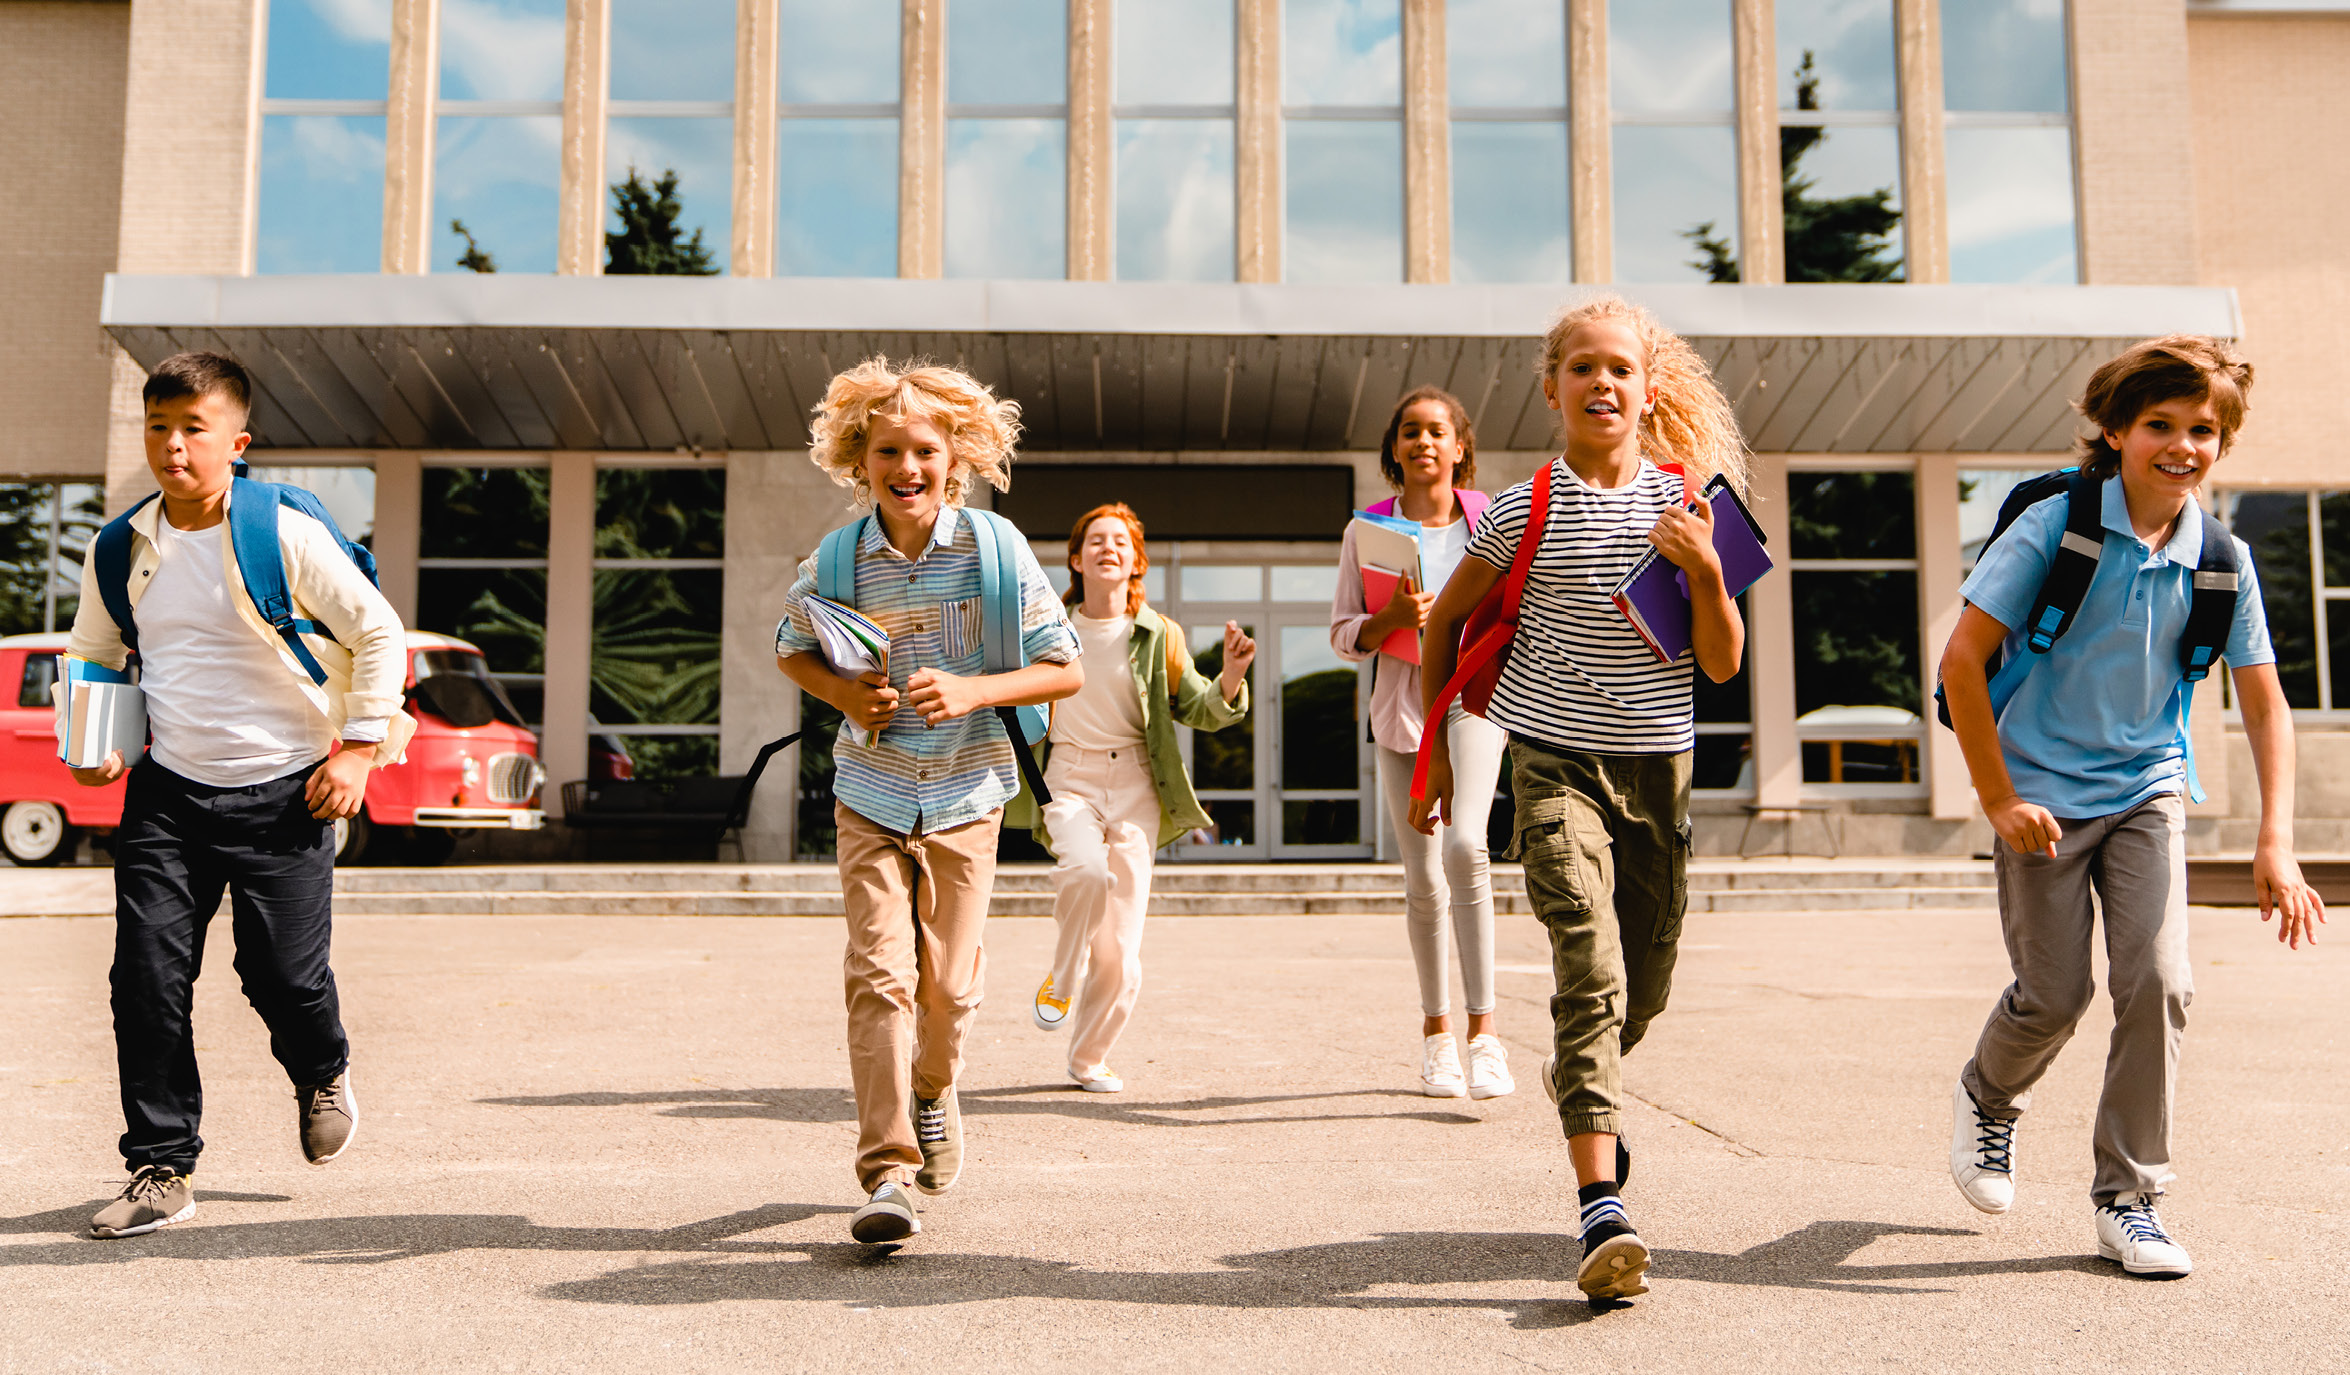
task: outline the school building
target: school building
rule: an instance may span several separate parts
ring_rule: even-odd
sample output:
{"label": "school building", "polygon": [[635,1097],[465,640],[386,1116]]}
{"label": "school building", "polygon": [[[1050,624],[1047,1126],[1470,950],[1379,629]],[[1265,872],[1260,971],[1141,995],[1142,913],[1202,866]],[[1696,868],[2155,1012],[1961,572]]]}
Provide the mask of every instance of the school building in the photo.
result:
{"label": "school building", "polygon": [[[1350,509],[1385,495],[1373,454],[1395,396],[1421,382],[1448,386],[1473,412],[1486,490],[1523,479],[1553,443],[1533,373],[1535,339],[1557,306],[1599,289],[1645,301],[1711,360],[1759,458],[1754,508],[1783,567],[1749,594],[1750,659],[1737,681],[1699,696],[1699,847],[1965,854],[1987,844],[1952,737],[1930,724],[1931,671],[1992,512],[2017,477],[2063,462],[2089,370],[2128,341],[2174,330],[2236,335],[2260,369],[2251,425],[2215,477],[2214,509],[2254,546],[2300,739],[2300,847],[2350,852],[2350,493],[2333,452],[2349,424],[2350,273],[2339,253],[2350,179],[2350,4],[2195,0],[0,0],[0,171],[15,210],[0,264],[0,631],[64,624],[89,530],[146,489],[136,407],[141,368],[182,347],[224,347],[258,375],[255,462],[317,488],[373,547],[409,623],[478,642],[536,722],[556,782],[626,751],[641,777],[734,771],[800,716],[770,650],[780,591],[847,501],[805,458],[808,414],[832,371],[873,352],[957,361],[1023,404],[1027,435],[1003,509],[1056,570],[1071,517],[1101,499],[1130,500],[1153,529],[1151,594],[1208,654],[1229,617],[1263,645],[1249,727],[1190,742],[1216,826],[1183,859],[1372,856],[1381,846],[1357,677],[1326,639],[1337,535]],[[2191,822],[2197,851],[2248,851],[2257,801],[2241,729],[2216,687],[2197,696],[2194,730],[2210,796]],[[746,848],[753,859],[822,853],[830,818],[820,751],[792,787],[766,788]]]}

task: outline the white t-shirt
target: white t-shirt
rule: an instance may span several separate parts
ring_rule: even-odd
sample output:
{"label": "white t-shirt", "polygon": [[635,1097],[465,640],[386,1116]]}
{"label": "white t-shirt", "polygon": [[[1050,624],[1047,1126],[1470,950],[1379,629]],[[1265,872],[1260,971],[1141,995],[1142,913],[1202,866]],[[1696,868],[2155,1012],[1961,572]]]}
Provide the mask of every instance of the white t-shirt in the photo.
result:
{"label": "white t-shirt", "polygon": [[1467,548],[1470,525],[1463,511],[1463,517],[1441,527],[1422,526],[1420,532],[1421,560],[1428,582],[1422,591],[1440,593],[1456,569]]}
{"label": "white t-shirt", "polygon": [[[1681,479],[1644,460],[1631,484],[1605,491],[1589,486],[1559,459],[1547,465],[1531,480],[1551,483],[1545,529],[1529,570],[1518,631],[1489,707],[1488,719],[1510,731],[1564,748],[1606,754],[1674,753],[1693,747],[1693,656],[1662,664],[1611,600],[1610,591],[1648,549],[1647,536],[1659,517],[1682,498]],[[1507,574],[1530,513],[1531,482],[1512,487],[1494,500],[1469,543],[1469,552]]]}
{"label": "white t-shirt", "polygon": [[1087,671],[1080,692],[1053,705],[1050,741],[1090,751],[1140,747],[1144,742],[1144,720],[1129,664],[1130,639],[1135,624],[1130,616],[1098,620],[1073,612],[1069,619],[1077,633]]}
{"label": "white t-shirt", "polygon": [[161,518],[157,523],[158,567],[135,609],[143,683],[156,761],[176,774],[215,787],[246,787],[276,779],[324,759],[335,740],[328,722],[298,687],[274,648],[258,636],[233,605],[224,567],[225,521],[201,531],[183,531]]}

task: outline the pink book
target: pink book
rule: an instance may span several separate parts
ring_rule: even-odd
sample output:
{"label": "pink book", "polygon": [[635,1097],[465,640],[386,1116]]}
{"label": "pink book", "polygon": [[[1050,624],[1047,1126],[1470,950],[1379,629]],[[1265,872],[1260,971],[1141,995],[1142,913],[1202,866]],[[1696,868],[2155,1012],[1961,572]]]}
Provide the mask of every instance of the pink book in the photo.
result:
{"label": "pink book", "polygon": [[[1375,566],[1366,564],[1360,566],[1366,610],[1375,615],[1391,600],[1402,580],[1401,574]],[[1397,629],[1380,645],[1379,651],[1416,666],[1420,663],[1420,646],[1417,630]]]}

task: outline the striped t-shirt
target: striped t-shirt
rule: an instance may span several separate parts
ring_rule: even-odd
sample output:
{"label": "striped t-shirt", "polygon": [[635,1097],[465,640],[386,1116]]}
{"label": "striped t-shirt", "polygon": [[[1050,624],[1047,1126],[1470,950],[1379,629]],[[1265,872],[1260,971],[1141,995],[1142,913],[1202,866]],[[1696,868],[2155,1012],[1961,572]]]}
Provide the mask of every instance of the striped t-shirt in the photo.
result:
{"label": "striped t-shirt", "polygon": [[[1608,754],[1674,753],[1693,747],[1693,658],[1661,663],[1610,599],[1613,588],[1650,547],[1646,537],[1660,516],[1682,498],[1682,480],[1643,459],[1636,480],[1621,489],[1595,490],[1557,459],[1534,478],[1552,483],[1543,537],[1530,568],[1512,649],[1491,701],[1487,719],[1509,731],[1564,748]],[[1529,514],[1532,482],[1516,485],[1497,497],[1470,537],[1468,553],[1508,573]]]}
{"label": "striped t-shirt", "polygon": [[[875,823],[903,835],[930,833],[980,819],[1015,797],[1021,783],[1012,746],[995,712],[984,708],[930,728],[910,705],[902,705],[871,746],[854,744],[845,725],[835,743],[836,799]],[[959,507],[944,507],[922,556],[910,562],[887,541],[878,518],[867,519],[854,556],[854,606],[891,637],[888,682],[903,695],[915,670],[932,667],[966,678],[985,674],[980,565],[971,519]],[[1027,663],[1076,661],[1081,648],[1062,606],[1025,541],[1012,542],[1019,566],[1023,660]],[[786,594],[774,648],[782,658],[818,649],[805,600],[816,592],[816,556],[802,562],[797,579]]]}

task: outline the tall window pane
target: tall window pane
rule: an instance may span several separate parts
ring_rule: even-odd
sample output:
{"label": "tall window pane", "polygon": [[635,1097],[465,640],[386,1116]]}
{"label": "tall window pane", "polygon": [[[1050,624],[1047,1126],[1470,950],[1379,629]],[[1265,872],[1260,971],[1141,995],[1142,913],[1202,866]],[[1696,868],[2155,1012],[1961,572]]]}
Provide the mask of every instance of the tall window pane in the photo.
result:
{"label": "tall window pane", "polygon": [[1113,28],[1116,66],[1113,106],[1115,118],[1116,276],[1124,280],[1231,281],[1235,275],[1234,60],[1234,0],[1118,0]]}
{"label": "tall window pane", "polygon": [[598,471],[590,683],[590,714],[625,743],[638,779],[714,774],[720,699],[719,612],[723,604],[724,472],[701,469],[613,469]]}
{"label": "tall window pane", "polygon": [[1617,114],[1730,116],[1734,110],[1731,23],[1728,0],[1608,0],[1609,89],[1611,105]]}
{"label": "tall window pane", "polygon": [[385,120],[382,116],[264,115],[262,124],[256,232],[256,270],[262,273],[371,273],[381,270],[382,197],[385,172]]}
{"label": "tall window pane", "polygon": [[1735,280],[1739,256],[1730,10],[1727,0],[1608,0],[1609,96],[1613,111],[1614,277],[1627,282]]}
{"label": "tall window pane", "polygon": [[1558,282],[1571,276],[1565,6],[1554,0],[1457,0],[1447,7],[1446,47],[1451,114],[1452,280],[1459,282]]}
{"label": "tall window pane", "polygon": [[898,0],[782,0],[780,95],[784,114],[779,132],[778,217],[775,270],[781,275],[890,277],[897,272],[900,65]]}
{"label": "tall window pane", "polygon": [[77,609],[81,569],[88,543],[104,520],[104,492],[98,484],[0,481],[0,636],[69,629]]}
{"label": "tall window pane", "polygon": [[[1781,64],[1778,87],[1780,107],[1845,111],[1892,111],[1898,108],[1895,72],[1893,0],[1775,0],[1776,45]],[[1814,81],[1813,104],[1798,99],[1805,77]]]}
{"label": "tall window pane", "polygon": [[1131,105],[1230,106],[1235,100],[1234,44],[1235,28],[1234,0],[1117,0],[1113,35],[1116,48],[1116,102]]}
{"label": "tall window pane", "polygon": [[1062,104],[1067,98],[1067,0],[952,0],[948,7],[948,100],[950,104]]}
{"label": "tall window pane", "polygon": [[1892,0],[1785,0],[1776,5],[1782,213],[1786,278],[1791,282],[1879,282],[1901,279],[1900,178]]}
{"label": "tall window pane", "polygon": [[2071,283],[2079,280],[2071,129],[2061,127],[1954,127],[1946,130],[1946,168],[1952,281],[1964,283]]}
{"label": "tall window pane", "polygon": [[554,270],[559,203],[561,116],[535,116],[444,116],[439,120],[435,162],[435,271],[458,271],[469,242],[454,231],[452,221],[463,223],[473,244],[490,255],[499,271],[548,273]]}
{"label": "tall window pane", "polygon": [[440,96],[443,100],[556,101],[562,99],[564,0],[443,0],[440,18]]}
{"label": "tall window pane", "polygon": [[1945,105],[1948,110],[2006,112],[2026,111],[2060,113],[2069,110],[2064,0],[1943,0],[1940,8]]}
{"label": "tall window pane", "polygon": [[1805,783],[1918,785],[1922,701],[1914,476],[1908,472],[1797,472],[1789,475],[1789,546],[1796,654],[1797,717]]}
{"label": "tall window pane", "polygon": [[1565,5],[1558,0],[1452,0],[1447,7],[1446,44],[1449,102],[1454,107],[1485,107],[1563,109],[1567,103]]}
{"label": "tall window pane", "polygon": [[786,104],[897,103],[900,98],[900,0],[781,0],[781,42],[780,100]]}
{"label": "tall window pane", "polygon": [[[2327,705],[2321,692],[2316,616],[2319,598],[2312,567],[2308,492],[2293,490],[2223,493],[2219,510],[2233,535],[2245,541],[2252,551],[2281,686],[2291,708],[2317,710]],[[2350,684],[2332,674],[2336,702],[2350,696]]]}
{"label": "tall window pane", "polygon": [[735,0],[612,0],[610,94],[613,100],[732,101],[734,93]]}
{"label": "tall window pane", "polygon": [[274,0],[268,7],[267,60],[264,94],[270,98],[358,100],[385,100],[388,86],[390,6],[337,0]]}
{"label": "tall window pane", "polygon": [[1287,129],[1287,229],[1286,280],[1302,283],[1391,283],[1403,281],[1402,212],[1403,208],[1402,137],[1400,121],[1335,121],[1291,122]]}
{"label": "tall window pane", "polygon": [[[617,185],[634,172],[650,187],[668,172],[677,173],[676,194],[682,208],[676,222],[683,239],[700,232],[702,244],[721,273],[730,262],[733,149],[733,124],[729,118],[613,117],[607,119],[606,182]],[[606,195],[607,230],[622,229],[612,196]]]}
{"label": "tall window pane", "polygon": [[945,272],[949,277],[1058,278],[1066,276],[1066,180],[1067,12],[1065,0],[958,0],[949,7],[945,206]]}
{"label": "tall window pane", "polygon": [[1283,7],[1284,103],[1297,106],[1387,106],[1401,104],[1401,0],[1287,0]]}
{"label": "tall window pane", "polygon": [[420,531],[417,629],[456,635],[479,647],[529,722],[542,721],[548,513],[548,470],[544,468],[433,468],[423,471],[422,509],[433,514]]}

